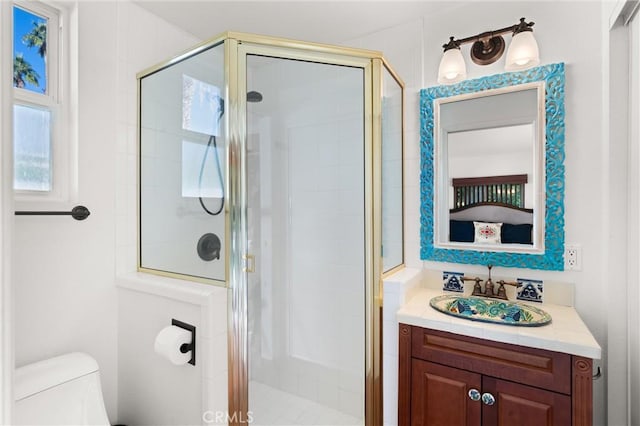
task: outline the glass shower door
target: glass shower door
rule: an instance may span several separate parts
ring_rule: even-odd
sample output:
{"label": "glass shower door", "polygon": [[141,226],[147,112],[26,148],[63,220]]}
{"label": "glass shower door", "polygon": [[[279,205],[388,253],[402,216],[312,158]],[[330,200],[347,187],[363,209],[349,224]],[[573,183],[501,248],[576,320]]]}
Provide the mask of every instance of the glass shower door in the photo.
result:
{"label": "glass shower door", "polygon": [[259,55],[246,55],[247,92],[260,92],[247,97],[246,112],[246,206],[248,252],[255,257],[255,268],[247,276],[247,332],[249,412],[255,425],[364,424],[365,402],[366,267],[365,232],[365,73],[363,68]]}

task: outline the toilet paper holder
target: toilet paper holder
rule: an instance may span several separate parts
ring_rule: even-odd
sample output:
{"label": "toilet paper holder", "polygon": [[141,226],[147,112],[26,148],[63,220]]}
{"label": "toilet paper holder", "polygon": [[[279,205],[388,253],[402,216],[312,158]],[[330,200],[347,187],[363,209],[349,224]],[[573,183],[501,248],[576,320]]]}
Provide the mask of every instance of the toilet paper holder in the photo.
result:
{"label": "toilet paper holder", "polygon": [[191,357],[188,363],[195,366],[196,360],[196,327],[190,324],[185,323],[176,319],[172,319],[172,325],[178,327],[182,328],[191,332],[191,343],[185,343],[180,346],[180,353],[186,353],[191,351]]}

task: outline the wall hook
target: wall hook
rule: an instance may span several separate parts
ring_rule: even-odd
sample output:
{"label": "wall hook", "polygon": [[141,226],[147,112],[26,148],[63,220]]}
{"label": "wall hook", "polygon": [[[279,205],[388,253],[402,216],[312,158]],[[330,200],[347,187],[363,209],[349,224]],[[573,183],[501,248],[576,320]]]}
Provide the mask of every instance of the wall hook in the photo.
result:
{"label": "wall hook", "polygon": [[597,366],[596,375],[595,373],[592,377],[593,380],[596,380],[602,377],[603,374],[602,374],[600,366]]}

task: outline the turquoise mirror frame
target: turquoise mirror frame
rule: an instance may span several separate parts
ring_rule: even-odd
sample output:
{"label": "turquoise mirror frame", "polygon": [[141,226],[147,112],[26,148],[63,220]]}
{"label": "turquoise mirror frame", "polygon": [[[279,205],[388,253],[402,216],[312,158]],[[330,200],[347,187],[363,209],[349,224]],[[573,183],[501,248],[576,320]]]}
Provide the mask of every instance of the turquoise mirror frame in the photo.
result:
{"label": "turquoise mirror frame", "polygon": [[[558,63],[533,68],[525,71],[499,74],[461,82],[453,85],[432,87],[420,91],[421,174],[420,178],[421,202],[421,259],[434,261],[458,263],[491,265],[508,267],[550,270],[564,270],[564,264],[564,115],[564,88],[565,82],[564,63]],[[434,174],[434,103],[435,99],[534,82],[545,81],[545,216],[544,254],[512,253],[438,248],[434,246],[434,193],[435,189]]]}

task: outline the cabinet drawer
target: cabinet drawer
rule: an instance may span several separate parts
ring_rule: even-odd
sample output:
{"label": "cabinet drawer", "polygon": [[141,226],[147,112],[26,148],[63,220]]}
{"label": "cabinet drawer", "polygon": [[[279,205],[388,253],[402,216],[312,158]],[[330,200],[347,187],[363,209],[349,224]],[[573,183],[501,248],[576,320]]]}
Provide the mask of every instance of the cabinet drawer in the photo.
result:
{"label": "cabinet drawer", "polygon": [[416,358],[478,373],[567,394],[571,394],[571,356],[567,354],[484,340],[413,326],[411,333],[411,355]]}

